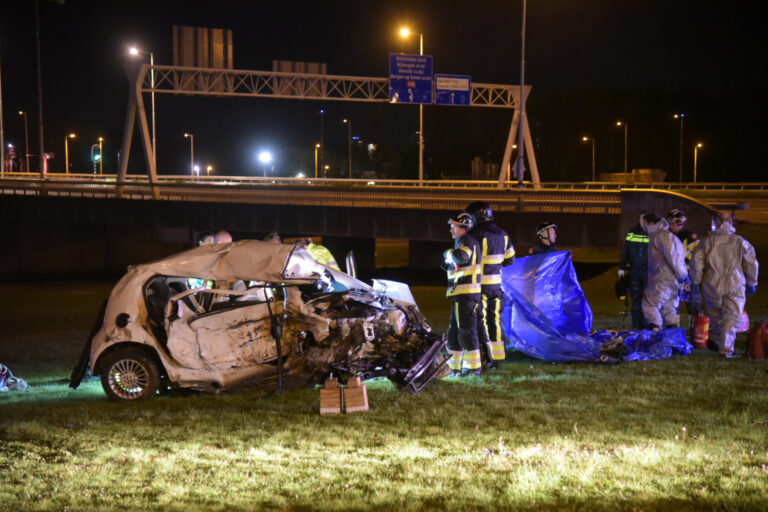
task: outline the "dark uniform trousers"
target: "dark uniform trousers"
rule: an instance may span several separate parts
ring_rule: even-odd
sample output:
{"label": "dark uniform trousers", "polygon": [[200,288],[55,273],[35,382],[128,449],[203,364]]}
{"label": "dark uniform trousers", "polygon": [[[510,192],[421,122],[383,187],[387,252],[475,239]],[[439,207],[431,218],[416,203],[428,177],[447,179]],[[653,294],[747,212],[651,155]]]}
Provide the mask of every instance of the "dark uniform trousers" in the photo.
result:
{"label": "dark uniform trousers", "polygon": [[[449,362],[449,366],[454,370],[461,370],[463,366],[469,369],[477,369],[481,366],[477,328],[477,311],[479,307],[479,294],[462,294],[452,296],[450,321],[447,336],[448,348],[454,355]],[[455,356],[464,352],[461,358]]]}
{"label": "dark uniform trousers", "polygon": [[501,322],[500,318],[503,306],[503,293],[501,289],[490,289],[484,288],[482,294],[482,304],[477,309],[477,315],[479,343],[481,348],[486,355],[489,360],[499,361],[503,361],[506,355],[502,335]]}

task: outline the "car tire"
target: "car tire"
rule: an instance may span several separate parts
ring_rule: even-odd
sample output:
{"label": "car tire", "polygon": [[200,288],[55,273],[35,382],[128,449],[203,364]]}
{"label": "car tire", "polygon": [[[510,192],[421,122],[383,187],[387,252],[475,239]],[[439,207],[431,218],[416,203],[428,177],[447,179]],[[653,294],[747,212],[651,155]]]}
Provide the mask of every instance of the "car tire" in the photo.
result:
{"label": "car tire", "polygon": [[153,398],[156,394],[160,385],[160,372],[157,364],[152,357],[140,349],[132,348],[127,348],[116,350],[106,355],[101,365],[101,380],[102,386],[110,400],[121,402],[143,401]]}

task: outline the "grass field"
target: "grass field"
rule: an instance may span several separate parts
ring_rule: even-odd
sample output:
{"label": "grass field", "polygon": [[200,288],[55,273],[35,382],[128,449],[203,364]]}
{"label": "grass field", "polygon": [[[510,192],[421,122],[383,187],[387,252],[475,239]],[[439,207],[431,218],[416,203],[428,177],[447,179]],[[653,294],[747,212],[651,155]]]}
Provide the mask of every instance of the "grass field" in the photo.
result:
{"label": "grass field", "polygon": [[[78,355],[100,303],[111,283],[0,284],[0,360],[33,385],[29,390],[0,395],[0,510],[643,510],[768,510],[768,366],[765,361],[725,360],[706,350],[662,361],[613,365],[548,363],[513,354],[502,370],[479,377],[433,382],[419,395],[399,393],[386,381],[369,382],[370,412],[333,417],[319,415],[319,392],[312,389],[263,396],[254,391],[218,395],[170,394],[149,403],[122,405],[108,402],[98,382],[88,382],[70,391],[65,381]],[[582,282],[599,328],[621,327],[623,306],[613,296],[614,267]],[[448,307],[442,286],[418,286],[413,293],[437,330],[446,329]],[[753,320],[768,317],[768,290],[760,288],[747,305]],[[768,227],[740,228],[756,245],[765,262],[768,257]]]}

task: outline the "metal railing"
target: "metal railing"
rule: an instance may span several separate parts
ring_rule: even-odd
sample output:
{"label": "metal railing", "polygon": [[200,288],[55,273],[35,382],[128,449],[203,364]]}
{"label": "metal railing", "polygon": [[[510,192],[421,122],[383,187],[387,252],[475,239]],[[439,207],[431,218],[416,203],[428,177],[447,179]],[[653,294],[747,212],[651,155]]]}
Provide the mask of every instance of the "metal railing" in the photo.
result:
{"label": "metal railing", "polygon": [[156,185],[149,184],[144,176],[118,183],[114,177],[102,176],[96,179],[89,175],[71,175],[67,178],[32,179],[28,177],[0,179],[0,195],[44,196],[51,197],[117,199],[262,204],[366,208],[389,208],[434,210],[459,209],[478,199],[478,190],[482,190],[482,198],[490,202],[497,211],[512,211],[617,214],[621,212],[621,196],[619,190],[565,190],[501,189],[497,187],[441,186],[416,186],[405,180],[389,180],[382,183],[368,180],[331,180],[318,186],[308,180],[294,178],[274,179],[267,178],[231,181],[222,177],[193,181],[179,177],[166,177]]}
{"label": "metal railing", "polygon": [[[357,179],[335,178],[239,176],[191,176],[183,173],[158,175],[158,182],[162,184],[167,183],[209,185],[260,185],[338,187],[419,187],[419,182],[415,179],[389,179],[367,178]],[[601,190],[644,189],[672,191],[745,191],[768,192],[768,183],[760,182],[728,183],[724,182],[694,183],[665,183],[661,182],[647,183],[589,182],[541,182],[541,190]],[[431,187],[457,189],[484,189],[488,188],[499,189],[498,179],[491,180],[424,180],[425,186]],[[53,181],[66,180],[74,182],[101,182],[116,183],[116,174],[65,173],[48,173],[45,180]],[[5,174],[1,177],[12,180],[40,180],[40,173],[26,173],[14,172]],[[148,183],[148,178],[145,174],[126,176],[126,183]],[[516,182],[507,182],[503,188],[511,190],[521,190]],[[532,190],[530,181],[523,184],[523,189]]]}

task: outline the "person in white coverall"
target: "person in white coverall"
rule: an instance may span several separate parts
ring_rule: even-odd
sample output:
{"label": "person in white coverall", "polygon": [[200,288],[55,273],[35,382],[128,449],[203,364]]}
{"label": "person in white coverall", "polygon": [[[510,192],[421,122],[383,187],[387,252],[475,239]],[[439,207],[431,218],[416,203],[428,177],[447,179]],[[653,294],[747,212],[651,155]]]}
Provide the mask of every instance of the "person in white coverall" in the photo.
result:
{"label": "person in white coverall", "polygon": [[678,293],[680,285],[688,281],[688,272],[685,261],[685,249],[677,236],[668,230],[668,222],[652,213],[643,216],[649,237],[648,256],[648,284],[643,293],[642,308],[643,315],[650,329],[657,330],[661,327],[667,328],[679,326],[679,316],[677,312],[679,301]]}
{"label": "person in white coverall", "polygon": [[716,344],[721,355],[729,358],[734,357],[734,343],[740,316],[744,308],[746,297],[754,293],[758,282],[758,264],[753,246],[735,232],[731,215],[726,212],[722,212],[715,217],[714,232],[704,239],[694,251],[691,267],[691,279],[693,284],[699,286],[704,300],[705,314],[711,319],[710,330],[710,340]]}

